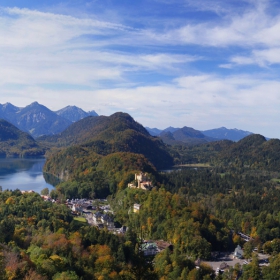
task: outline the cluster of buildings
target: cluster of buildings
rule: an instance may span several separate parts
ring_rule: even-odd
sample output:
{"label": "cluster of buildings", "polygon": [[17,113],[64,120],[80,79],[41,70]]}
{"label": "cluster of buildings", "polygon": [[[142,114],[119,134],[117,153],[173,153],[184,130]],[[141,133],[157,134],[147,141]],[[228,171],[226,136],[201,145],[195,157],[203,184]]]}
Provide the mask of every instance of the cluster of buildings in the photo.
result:
{"label": "cluster of buildings", "polygon": [[93,200],[85,199],[70,199],[72,200],[67,199],[66,204],[72,211],[72,214],[88,213],[89,212],[92,210],[95,210],[96,208],[97,207],[93,206]]}
{"label": "cluster of buildings", "polygon": [[135,181],[128,184],[128,187],[131,188],[136,188],[146,190],[151,190],[153,187],[152,183],[147,173],[140,172],[139,175],[137,172],[135,175]]}
{"label": "cluster of buildings", "polygon": [[[124,234],[127,230],[127,226],[123,226],[120,228],[115,228],[114,217],[109,204],[102,205],[96,206],[92,204],[98,200],[80,199],[70,199],[72,200],[67,200],[66,204],[72,211],[72,215],[77,215],[84,214],[86,219],[89,224],[97,227],[100,229],[106,228],[110,231],[114,233]],[[97,202],[106,203],[106,200],[99,200]]]}
{"label": "cluster of buildings", "polygon": [[[115,228],[113,212],[110,208],[110,205],[101,205],[95,206],[94,203],[97,200],[83,199],[67,199],[66,204],[71,210],[73,215],[79,215],[83,214],[90,225],[94,225],[100,229],[106,228],[110,231],[116,234],[125,234],[128,229],[125,225],[120,228]],[[143,252],[144,256],[154,256],[158,253],[168,248],[172,251],[174,246],[169,243],[162,240],[157,241],[144,241],[141,245],[140,250]],[[153,187],[152,182],[149,177],[147,173],[140,172],[135,174],[135,181],[127,185],[130,188],[136,188],[146,190],[151,190]],[[141,208],[141,204],[133,204],[133,212],[138,213]],[[51,200],[50,196],[40,196],[45,200]],[[100,200],[101,204],[106,203],[106,200]]]}
{"label": "cluster of buildings", "polygon": [[102,213],[98,211],[99,212],[91,213],[88,216],[88,220],[92,219],[92,224],[98,226],[100,228],[104,228],[105,225],[108,229],[115,227],[114,226],[114,220],[113,216],[110,215],[106,213]]}
{"label": "cluster of buildings", "polygon": [[[98,211],[94,213],[88,213],[86,214],[86,218],[89,224],[93,225],[99,228],[100,229],[107,228],[107,230],[113,232],[111,233],[120,234],[125,234],[128,229],[126,226],[122,226],[121,228],[116,228],[115,226],[113,214],[111,212],[103,213],[99,211]],[[104,209],[107,210],[109,209]]]}

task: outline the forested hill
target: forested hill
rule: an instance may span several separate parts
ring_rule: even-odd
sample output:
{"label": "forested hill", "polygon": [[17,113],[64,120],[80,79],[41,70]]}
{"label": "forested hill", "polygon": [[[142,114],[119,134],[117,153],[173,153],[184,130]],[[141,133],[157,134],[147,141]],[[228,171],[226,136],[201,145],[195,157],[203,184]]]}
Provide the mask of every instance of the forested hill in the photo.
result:
{"label": "forested hill", "polygon": [[115,133],[124,131],[128,129],[134,130],[146,136],[149,136],[149,134],[145,128],[134,120],[129,114],[125,113],[118,112],[108,117],[106,116],[90,116],[74,123],[62,132],[58,134],[51,136],[46,136],[37,139],[42,140],[51,143],[55,143],[59,146],[69,146],[75,144],[82,144],[86,143],[90,141],[96,137],[103,140],[107,140],[108,137],[114,137]]}
{"label": "forested hill", "polygon": [[280,167],[280,139],[274,139],[266,140],[264,136],[257,134],[252,134],[236,142],[234,142],[227,140],[219,141],[191,147],[177,146],[173,147],[169,147],[170,151],[174,158],[176,163],[210,163],[215,166],[229,166],[241,168],[246,167],[257,169],[264,169],[277,171]]}
{"label": "forested hill", "polygon": [[103,116],[97,117],[89,117],[81,120],[73,124],[63,132],[55,136],[40,138],[39,140],[50,145],[61,147],[68,147],[74,145],[78,145],[91,151],[103,156],[117,152],[126,152],[139,154],[143,154],[152,164],[158,168],[163,168],[173,164],[173,160],[169,153],[166,151],[165,146],[160,139],[150,136],[149,134],[143,126],[135,121],[129,114],[119,112],[107,117]]}
{"label": "forested hill", "polygon": [[229,148],[222,151],[219,155],[219,159],[223,162],[236,166],[242,167],[249,167],[258,169],[279,170],[280,166],[280,139],[271,139],[267,141],[264,136],[258,134],[254,134],[246,137],[230,146]]}
{"label": "forested hill", "polygon": [[45,154],[45,150],[39,146],[33,138],[27,133],[23,132],[8,122],[0,118],[0,157],[20,157],[41,156]]}

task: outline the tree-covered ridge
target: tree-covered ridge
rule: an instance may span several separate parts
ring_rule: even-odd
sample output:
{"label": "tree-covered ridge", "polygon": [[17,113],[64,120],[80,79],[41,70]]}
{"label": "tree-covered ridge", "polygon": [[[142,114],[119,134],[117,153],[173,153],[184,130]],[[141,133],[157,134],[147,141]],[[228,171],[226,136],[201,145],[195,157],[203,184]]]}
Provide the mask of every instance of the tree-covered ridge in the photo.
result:
{"label": "tree-covered ridge", "polygon": [[119,131],[124,131],[127,129],[132,129],[149,137],[149,134],[144,127],[135,121],[134,121],[132,117],[126,113],[119,112],[112,115],[108,117],[104,116],[95,117],[91,116],[74,123],[62,132],[59,134],[52,136],[46,136],[39,139],[49,142],[53,142],[59,146],[68,146],[76,144],[83,144],[91,141],[91,140],[100,134],[104,136],[102,138],[114,137],[114,134]]}
{"label": "tree-covered ridge", "polygon": [[36,142],[30,135],[26,133],[21,131],[17,128],[8,122],[0,118],[0,157],[21,157],[40,156],[44,155],[45,149],[39,146]]}
{"label": "tree-covered ridge", "polygon": [[234,142],[227,140],[220,140],[222,141],[213,142],[205,144],[188,146],[184,145],[167,146],[167,149],[174,159],[174,163],[178,165],[181,164],[208,163],[214,164],[217,160],[219,155],[222,151],[227,150],[230,146],[234,144]]}
{"label": "tree-covered ridge", "polygon": [[70,148],[63,150],[49,158],[46,163],[44,169],[45,172],[55,175],[64,181],[57,188],[57,195],[61,195],[64,197],[99,197],[104,198],[108,195],[114,193],[119,189],[127,188],[127,184],[134,179],[134,174],[140,170],[148,173],[155,174],[155,168],[144,156],[140,154],[120,152],[110,154],[106,156],[102,156],[94,152],[88,147],[75,146]]}
{"label": "tree-covered ridge", "polygon": [[118,152],[125,152],[143,154],[152,164],[158,168],[161,168],[169,166],[173,164],[173,160],[169,153],[166,150],[165,146],[160,139],[150,136],[149,134],[143,126],[133,120],[128,114],[122,113],[116,113],[109,117],[89,117],[77,122],[72,125],[61,134],[51,137],[41,138],[41,141],[49,145],[62,146],[80,145],[81,149],[88,149],[100,155],[106,155]]}
{"label": "tree-covered ridge", "polygon": [[219,141],[200,145],[186,147],[182,145],[170,146],[167,148],[172,155],[176,164],[193,163],[208,163],[213,166],[217,166],[260,169],[265,170],[277,171],[280,167],[280,139],[273,139],[267,140],[262,136],[255,133],[244,138],[237,142],[233,142],[228,140]]}
{"label": "tree-covered ridge", "polygon": [[250,166],[251,168],[269,170],[279,170],[280,164],[280,139],[272,139],[267,141],[263,136],[257,134],[253,134],[246,137],[233,145],[228,149],[223,151],[219,156],[220,160],[225,163],[240,167],[246,167]]}

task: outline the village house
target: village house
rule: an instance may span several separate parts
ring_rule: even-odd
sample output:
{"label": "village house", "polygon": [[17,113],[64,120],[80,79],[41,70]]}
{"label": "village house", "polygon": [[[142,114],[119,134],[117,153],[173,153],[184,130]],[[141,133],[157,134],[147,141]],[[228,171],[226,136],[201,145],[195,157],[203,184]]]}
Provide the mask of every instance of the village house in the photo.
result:
{"label": "village house", "polygon": [[136,213],[138,213],[140,211],[141,205],[139,204],[134,204],[133,208],[133,212]]}
{"label": "village house", "polygon": [[118,228],[114,230],[114,233],[121,234],[125,234],[127,232],[128,228],[129,227],[123,226],[120,228]]}
{"label": "village house", "polygon": [[233,256],[234,254],[234,258],[242,259],[243,257],[244,252],[243,251],[241,247],[239,246],[241,245],[237,245],[236,249],[235,250]]}
{"label": "village house", "polygon": [[157,244],[151,241],[148,241],[142,244],[141,245],[141,249],[139,249],[143,252],[144,256],[152,256],[156,255],[159,251],[158,250]]}
{"label": "village house", "polygon": [[99,212],[97,212],[92,215],[92,219],[94,223],[94,224],[98,224],[101,220],[101,216],[103,215]]}
{"label": "village house", "polygon": [[144,256],[153,256],[162,251],[166,249],[173,251],[173,245],[165,241],[161,240],[154,241],[150,240],[151,241],[144,241],[141,245],[140,250],[143,252]]}
{"label": "village house", "polygon": [[102,214],[100,219],[102,223],[108,227],[112,228],[113,226],[114,228],[114,224],[113,217],[109,216],[108,214],[104,214],[103,216]]}
{"label": "village house", "polygon": [[144,256],[154,256],[158,253],[164,250],[168,249],[172,251],[173,249],[173,245],[167,242],[162,240],[158,240],[154,241],[150,240],[151,241],[145,241],[145,242],[141,244],[141,246],[140,250],[143,252]]}

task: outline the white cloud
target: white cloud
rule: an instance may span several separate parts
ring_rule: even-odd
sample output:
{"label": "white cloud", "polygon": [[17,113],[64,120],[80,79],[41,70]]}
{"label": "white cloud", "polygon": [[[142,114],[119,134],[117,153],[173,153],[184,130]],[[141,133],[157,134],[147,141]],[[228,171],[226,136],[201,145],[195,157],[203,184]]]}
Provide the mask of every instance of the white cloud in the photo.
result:
{"label": "white cloud", "polygon": [[92,35],[100,35],[104,36],[118,32],[125,32],[131,29],[131,28],[122,25],[90,19],[81,19],[70,16],[47,13],[25,9],[11,8],[2,9],[0,21],[2,28],[0,28],[0,48],[6,47],[18,49],[23,48],[46,48],[55,46],[58,47],[81,36]]}
{"label": "white cloud", "polygon": [[[85,86],[98,87],[98,81],[105,80],[122,82],[128,72],[152,70],[164,71],[164,69],[176,69],[179,65],[199,59],[198,57],[160,52],[148,53],[143,52],[138,54],[104,49],[109,46],[119,37],[125,40],[120,39],[118,44],[129,45],[138,31],[124,25],[91,19],[82,19],[68,16],[16,8],[1,9],[0,22],[4,27],[0,28],[0,56],[1,60],[0,71],[0,84],[13,83],[31,85],[51,83],[78,84]],[[98,40],[92,37],[97,35],[102,36]],[[133,38],[126,41],[129,36]]]}
{"label": "white cloud", "polygon": [[245,65],[256,64],[262,67],[267,67],[267,66],[280,63],[280,47],[278,48],[273,48],[261,50],[253,50],[249,56],[236,56],[231,58],[231,61],[234,66],[234,64],[241,65]]}
{"label": "white cloud", "polygon": [[[164,32],[166,33],[156,33],[151,30],[146,32],[145,35],[151,39],[149,40],[157,40],[158,42],[170,44],[193,44],[216,47],[240,46],[241,47],[250,48],[256,46],[262,46],[271,47],[280,46],[280,34],[279,30],[280,26],[280,16],[269,13],[270,3],[263,1],[257,1],[256,4],[250,3],[244,11],[240,11],[237,7],[237,11],[226,9],[227,13],[222,13],[218,19],[194,23],[190,21],[178,28]],[[214,1],[214,5],[206,5],[205,10],[209,9],[218,10],[221,2]],[[200,6],[204,7],[205,5]]]}

